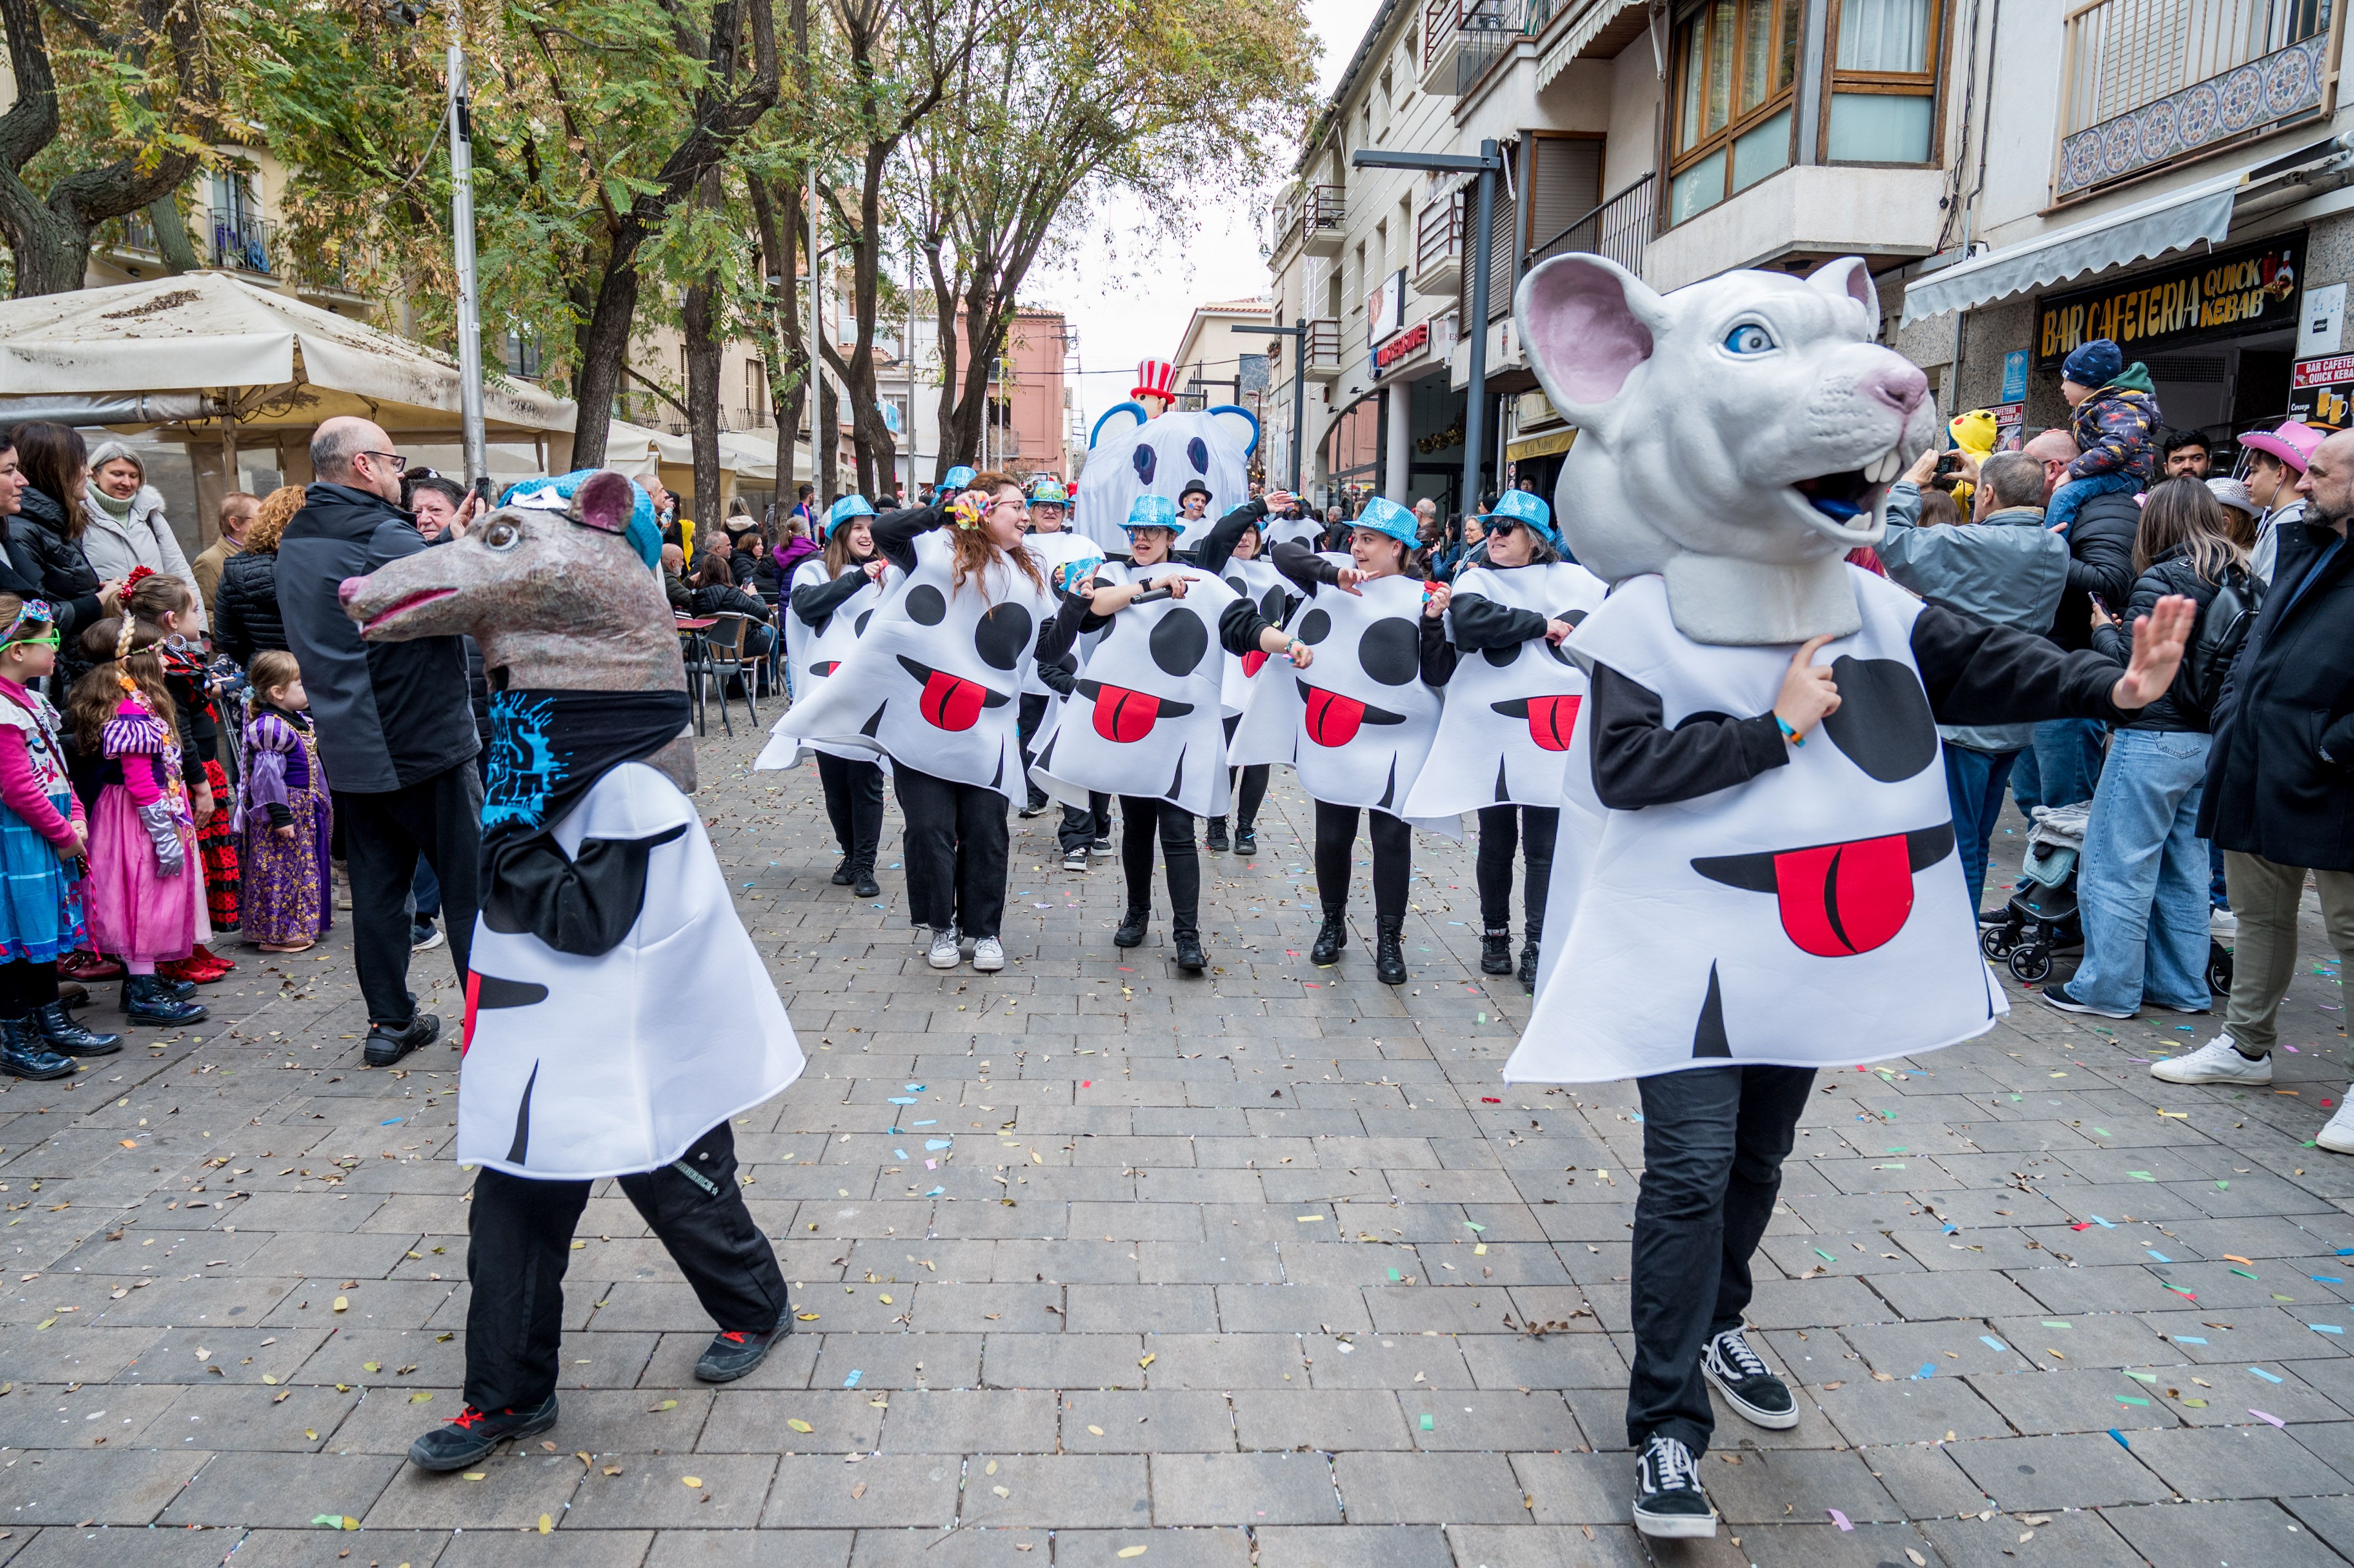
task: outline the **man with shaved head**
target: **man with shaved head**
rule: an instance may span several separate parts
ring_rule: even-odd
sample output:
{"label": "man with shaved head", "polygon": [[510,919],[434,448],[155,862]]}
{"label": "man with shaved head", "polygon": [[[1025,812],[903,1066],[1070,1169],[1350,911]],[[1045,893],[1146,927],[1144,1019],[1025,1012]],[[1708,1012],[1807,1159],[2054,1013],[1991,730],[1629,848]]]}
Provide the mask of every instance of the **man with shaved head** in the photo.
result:
{"label": "man with shaved head", "polygon": [[315,478],[281,541],[276,583],[289,645],[301,665],[321,753],[345,841],[352,890],[355,965],[370,1022],[364,1054],[371,1065],[387,1065],[436,1037],[440,1020],[419,1010],[406,982],[412,938],[408,900],[420,853],[439,880],[458,982],[464,986],[476,910],[482,788],[462,639],[451,636],[366,644],[341,606],[339,586],[399,557],[430,547],[399,502],[405,461],[383,429],[366,419],[343,416],[320,424],[309,449]]}
{"label": "man with shaved head", "polygon": [[[2115,492],[2085,500],[2063,535],[2069,556],[2067,581],[2049,636],[2070,651],[2091,648],[2091,603],[2097,597],[2113,615],[2122,613],[2134,582],[2133,547],[2139,523],[2139,504],[2134,494]],[[2065,718],[2038,723],[2033,745],[2020,752],[2009,780],[2012,793],[2022,812],[2038,804],[2058,807],[2091,800],[2104,758],[2105,726],[2096,721]],[[2079,453],[2069,429],[2057,426],[2036,434],[2021,450],[2042,464],[2046,502]]]}

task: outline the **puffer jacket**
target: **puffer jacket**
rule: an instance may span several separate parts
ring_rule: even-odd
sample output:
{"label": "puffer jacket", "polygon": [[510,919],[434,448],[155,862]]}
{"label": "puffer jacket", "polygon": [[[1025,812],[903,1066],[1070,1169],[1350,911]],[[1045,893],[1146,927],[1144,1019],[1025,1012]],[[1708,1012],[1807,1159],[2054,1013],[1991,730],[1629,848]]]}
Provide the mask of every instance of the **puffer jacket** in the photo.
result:
{"label": "puffer jacket", "polygon": [[2065,471],[2072,481],[2117,473],[2140,484],[2149,483],[2157,470],[2156,435],[2161,419],[2160,408],[2146,367],[2137,361],[2109,384],[2090,395],[2075,410],[2072,430],[2081,453]]}
{"label": "puffer jacket", "polygon": [[69,514],[58,500],[27,485],[21,494],[21,512],[7,520],[6,551],[16,574],[52,606],[60,637],[56,690],[64,691],[95,662],[81,652],[79,633],[111,612],[96,597],[101,579],[91,566],[78,539],[68,536]]}
{"label": "puffer jacket", "polygon": [[225,560],[217,594],[214,633],[216,645],[245,666],[259,651],[288,651],[289,645],[277,598],[277,553],[245,551]]}
{"label": "puffer jacket", "polygon": [[[2202,578],[2179,546],[2152,563],[2136,580],[2121,620],[2094,629],[2092,636],[2094,649],[2123,664],[2131,662],[2133,625],[2138,618],[2151,614],[2158,599],[2168,595],[2183,595],[2196,601],[2198,616],[2187,639],[2187,646],[2195,647],[2208,610],[2219,590],[2219,585]],[[2131,721],[2115,728],[2173,732],[2211,733],[2211,717],[2175,701],[2175,692],[2189,672],[2187,658],[2168,692],[2140,710]]]}
{"label": "puffer jacket", "polygon": [[[87,523],[80,542],[85,556],[102,581],[124,577],[141,565],[158,574],[176,577],[194,590],[197,583],[192,567],[165,515],[164,499],[154,486],[142,485],[128,503],[127,515],[118,518],[111,509],[111,498],[104,497],[94,483],[88,485],[80,505]],[[201,594],[194,614],[198,630],[206,627]]]}

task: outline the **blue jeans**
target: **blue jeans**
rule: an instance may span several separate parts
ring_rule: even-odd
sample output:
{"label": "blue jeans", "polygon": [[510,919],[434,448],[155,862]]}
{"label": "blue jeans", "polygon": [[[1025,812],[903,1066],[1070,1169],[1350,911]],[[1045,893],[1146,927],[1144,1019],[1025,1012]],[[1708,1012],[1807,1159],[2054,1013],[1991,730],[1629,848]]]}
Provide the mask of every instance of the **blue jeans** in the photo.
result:
{"label": "blue jeans", "polygon": [[2113,472],[2068,482],[2056,488],[2046,506],[2045,526],[2055,531],[2064,532],[2084,503],[2100,494],[2135,492],[2140,488],[2140,482],[2119,473]]}
{"label": "blue jeans", "polygon": [[2201,1012],[2212,1004],[2207,980],[2209,851],[2195,831],[2211,739],[2204,733],[2128,730],[2117,731],[2090,816],[2078,886],[2086,954],[2068,989],[2075,998],[2103,1011],[2131,1012],[2144,1001]]}
{"label": "blue jeans", "polygon": [[2005,786],[2020,751],[1985,752],[1947,741],[1943,747],[1946,779],[1957,844],[1974,917],[1982,906],[1991,832],[2003,805]]}
{"label": "blue jeans", "polygon": [[2066,806],[2092,800],[2103,768],[2102,739],[2105,727],[2097,721],[2073,718],[2044,721],[2035,726],[2033,746],[2019,754],[2009,780],[2012,794],[2022,814],[2031,814],[2034,805]]}

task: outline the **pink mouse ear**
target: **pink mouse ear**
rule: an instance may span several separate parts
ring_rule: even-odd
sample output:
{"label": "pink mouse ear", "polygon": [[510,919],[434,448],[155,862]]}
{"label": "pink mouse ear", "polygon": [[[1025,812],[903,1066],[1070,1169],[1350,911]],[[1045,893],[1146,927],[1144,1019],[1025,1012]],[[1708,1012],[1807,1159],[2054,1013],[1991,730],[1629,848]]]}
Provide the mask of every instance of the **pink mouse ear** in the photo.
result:
{"label": "pink mouse ear", "polygon": [[633,484],[628,478],[610,471],[599,472],[581,484],[573,496],[575,520],[584,525],[616,535],[626,533],[635,503]]}

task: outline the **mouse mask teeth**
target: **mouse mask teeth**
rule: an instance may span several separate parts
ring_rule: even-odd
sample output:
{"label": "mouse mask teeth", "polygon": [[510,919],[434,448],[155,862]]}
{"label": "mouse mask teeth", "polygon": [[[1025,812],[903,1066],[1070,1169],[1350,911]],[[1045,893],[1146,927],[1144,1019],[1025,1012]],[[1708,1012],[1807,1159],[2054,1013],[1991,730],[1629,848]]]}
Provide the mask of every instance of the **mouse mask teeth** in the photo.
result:
{"label": "mouse mask teeth", "polygon": [[1869,527],[1888,488],[1883,471],[1898,461],[1893,450],[1863,468],[1847,470],[1800,480],[1792,486],[1809,505],[1842,526]]}

